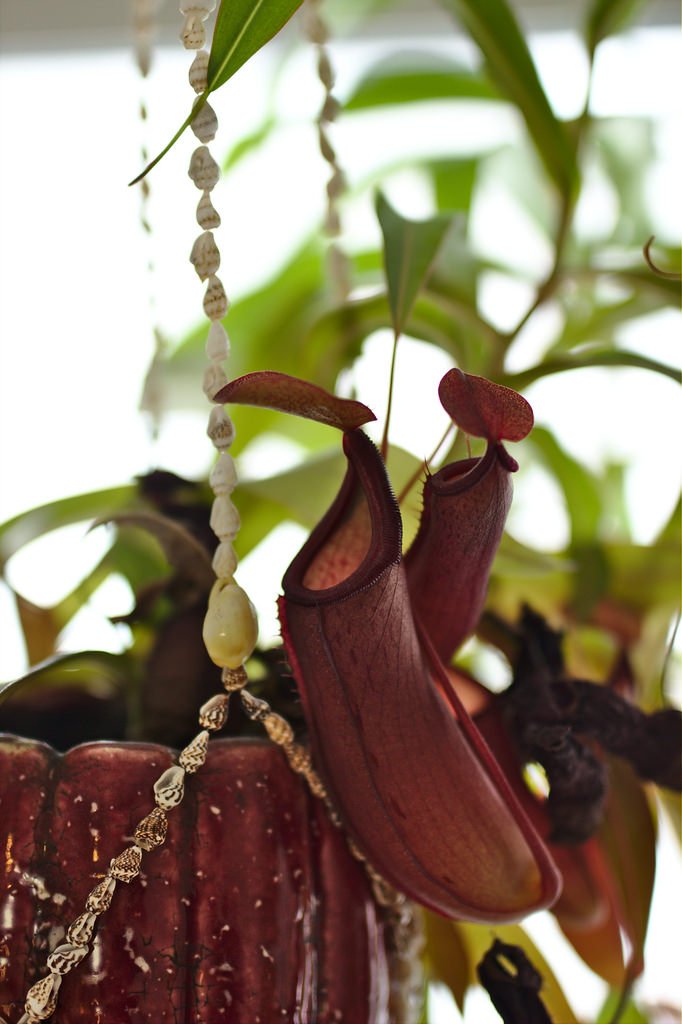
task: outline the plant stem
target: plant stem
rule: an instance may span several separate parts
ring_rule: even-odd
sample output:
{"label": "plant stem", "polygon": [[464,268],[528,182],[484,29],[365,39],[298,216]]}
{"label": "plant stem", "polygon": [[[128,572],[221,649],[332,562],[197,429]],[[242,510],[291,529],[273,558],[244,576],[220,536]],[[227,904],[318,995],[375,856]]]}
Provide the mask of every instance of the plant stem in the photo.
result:
{"label": "plant stem", "polygon": [[397,499],[399,506],[403,503],[414,485],[423,472],[428,472],[430,465],[435,458],[439,450],[446,440],[449,434],[454,428],[454,424],[450,423],[436,445],[430,456],[427,457],[419,468],[411,476],[406,484],[402,489]]}
{"label": "plant stem", "polygon": [[[532,304],[512,330],[503,336],[507,348],[509,347],[534,314],[555,292],[562,278],[562,263],[578,196],[575,190],[571,189],[564,192],[561,198],[561,204],[555,240],[554,257],[552,266],[546,278],[539,286]],[[579,156],[585,133],[590,120],[589,110],[592,87],[594,60],[594,54],[590,52],[587,86],[584,107],[576,123],[575,140],[576,159]]]}
{"label": "plant stem", "polygon": [[398,342],[400,336],[396,333],[394,335],[389,380],[389,385],[386,416],[384,428],[380,448],[382,458],[386,461],[389,445],[388,438],[393,399],[395,370]]}

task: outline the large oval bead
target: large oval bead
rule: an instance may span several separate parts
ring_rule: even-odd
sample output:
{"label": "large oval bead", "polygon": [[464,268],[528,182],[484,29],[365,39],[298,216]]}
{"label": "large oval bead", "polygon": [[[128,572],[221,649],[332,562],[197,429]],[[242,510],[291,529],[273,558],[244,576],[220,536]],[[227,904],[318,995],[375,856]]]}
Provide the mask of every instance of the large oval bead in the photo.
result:
{"label": "large oval bead", "polygon": [[203,627],[203,637],[210,659],[220,667],[237,668],[250,656],[256,644],[258,632],[257,618],[254,607],[245,592],[233,581],[218,580],[213,586]]}

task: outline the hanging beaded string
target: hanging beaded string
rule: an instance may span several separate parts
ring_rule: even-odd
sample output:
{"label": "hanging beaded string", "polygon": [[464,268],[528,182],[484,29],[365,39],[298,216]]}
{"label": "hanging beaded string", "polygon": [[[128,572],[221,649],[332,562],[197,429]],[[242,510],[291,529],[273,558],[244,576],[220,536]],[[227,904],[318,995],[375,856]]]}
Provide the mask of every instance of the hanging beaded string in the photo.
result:
{"label": "hanging beaded string", "polygon": [[[233,546],[240,525],[239,514],[230,497],[237,484],[236,468],[229,450],[235,438],[234,425],[221,405],[211,409],[207,432],[219,455],[208,479],[215,495],[209,522],[219,541],[212,561],[216,577],[210,596],[202,634],[210,657],[220,667],[224,692],[212,696],[198,711],[200,730],[153,785],[155,807],[135,826],[132,843],[111,860],[107,872],[87,896],[83,912],[68,926],[65,938],[46,959],[49,973],[30,988],[25,999],[25,1011],[18,1024],[36,1024],[54,1015],[62,978],[87,956],[98,917],[109,908],[118,882],[129,883],[140,874],[143,854],[165,843],[169,813],[183,800],[186,775],[195,773],[205,763],[210,733],[220,731],[227,721],[231,696],[239,692],[243,709],[251,720],[262,723],[271,741],[280,746],[292,770],[304,778],[312,794],[323,801],[336,828],[342,823],[322,782],[313,767],[308,749],[295,741],[292,726],[264,700],[255,697],[245,689],[248,679],[244,664],[257,645],[257,615],[247,595],[234,580],[238,560]],[[229,340],[222,323],[229,305],[225,289],[216,274],[220,264],[220,254],[212,232],[221,223],[210,196],[219,179],[219,168],[206,145],[217,133],[218,121],[210,105],[205,103],[190,127],[201,143],[190,159],[189,175],[202,194],[196,212],[201,230],[189,257],[201,281],[208,281],[202,306],[210,323],[206,344],[208,364],[202,387],[210,400],[227,381],[222,365],[229,355]],[[394,974],[400,982],[390,996],[398,1019],[408,1019],[409,1004],[417,1005],[418,982],[413,975],[414,954],[421,941],[420,919],[407,899],[391,887],[367,861],[352,839],[347,839],[350,852],[365,868],[377,902],[385,908],[392,937]],[[179,7],[186,20],[180,37],[186,49],[197,51],[189,72],[190,83],[198,95],[205,90],[209,53],[203,49],[206,37],[204,22],[215,7],[215,0],[187,0]],[[334,188],[327,190],[332,204]],[[326,77],[331,90],[331,71]]]}
{"label": "hanging beaded string", "polygon": [[[158,323],[156,312],[156,302],[153,285],[155,268],[151,252],[151,240],[152,230],[149,215],[150,184],[145,176],[140,183],[140,224],[146,236],[149,249],[147,272],[150,284],[148,290],[150,311],[153,326],[154,352],[144,381],[139,409],[149,415],[152,437],[158,436],[162,409],[160,371],[167,347],[167,341]],[[143,86],[139,109],[139,115],[144,130],[148,116],[145,86],[151,68],[154,38],[156,34],[158,13],[165,0],[131,0],[134,50],[134,55]],[[141,146],[141,162],[144,167],[150,159],[144,134]]]}
{"label": "hanging beaded string", "polygon": [[339,201],[346,190],[346,181],[329,136],[329,127],[337,118],[340,108],[333,92],[335,78],[327,47],[329,33],[321,12],[321,0],[309,0],[304,7],[306,34],[317,50],[317,65],[318,75],[324,89],[323,102],[316,119],[320,152],[329,166],[331,173],[326,185],[327,201],[324,229],[330,240],[327,254],[329,278],[332,284],[335,300],[341,303],[348,298],[351,288],[350,264],[347,256],[338,241],[341,230]]}

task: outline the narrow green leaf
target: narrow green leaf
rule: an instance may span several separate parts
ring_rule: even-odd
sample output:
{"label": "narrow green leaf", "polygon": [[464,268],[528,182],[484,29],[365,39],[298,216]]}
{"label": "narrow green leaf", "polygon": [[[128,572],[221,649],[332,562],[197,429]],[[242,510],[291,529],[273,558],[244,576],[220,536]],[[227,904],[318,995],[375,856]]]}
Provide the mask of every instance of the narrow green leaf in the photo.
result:
{"label": "narrow green leaf", "polygon": [[441,0],[443,6],[457,16],[486,59],[489,75],[506,97],[517,106],[525,120],[530,134],[548,172],[564,196],[569,196],[575,189],[578,177],[578,170],[574,151],[565,128],[555,116],[540,83],[538,75],[524,38],[510,6],[505,0]]}
{"label": "narrow green leaf", "polygon": [[208,93],[212,92],[224,84],[260,49],[279,31],[301,5],[302,0],[221,0],[215,27],[208,68]]}
{"label": "narrow green leaf", "polygon": [[281,29],[301,4],[303,0],[225,0],[221,0],[217,16],[209,59],[207,88],[195,102],[190,113],[170,141],[163,149],[129,185],[134,185],[151,171],[181,136],[206,101],[209,94],[224,84],[260,49]]}
{"label": "narrow green leaf", "polygon": [[517,390],[523,390],[534,381],[555,373],[595,366],[612,366],[633,367],[650,370],[662,374],[677,383],[679,382],[679,370],[637,353],[616,349],[589,348],[582,352],[569,356],[551,358],[527,370],[507,375],[502,382],[507,386]]}
{"label": "narrow green leaf", "polygon": [[144,178],[161,160],[169,151],[182,135],[193,119],[204,104],[207,98],[207,94],[203,94],[196,102],[192,110],[166,145],[148,165],[133,179],[128,183],[130,188]]}
{"label": "narrow green leaf", "polygon": [[593,54],[598,44],[608,36],[617,33],[629,24],[637,12],[644,4],[644,0],[593,0],[587,14],[585,29],[585,37],[589,52]]}
{"label": "narrow green leaf", "polygon": [[490,100],[500,98],[496,87],[479,72],[473,71],[460,63],[433,52],[421,51],[396,54],[375,64],[359,82],[344,104],[344,110],[355,111],[414,102],[461,98]]}
{"label": "narrow green leaf", "polygon": [[384,240],[384,259],[393,328],[396,336],[401,334],[408,319],[418,293],[425,281],[439,249],[453,221],[451,217],[441,215],[431,219],[417,222],[404,218],[393,209],[382,194],[377,193],[376,209]]}

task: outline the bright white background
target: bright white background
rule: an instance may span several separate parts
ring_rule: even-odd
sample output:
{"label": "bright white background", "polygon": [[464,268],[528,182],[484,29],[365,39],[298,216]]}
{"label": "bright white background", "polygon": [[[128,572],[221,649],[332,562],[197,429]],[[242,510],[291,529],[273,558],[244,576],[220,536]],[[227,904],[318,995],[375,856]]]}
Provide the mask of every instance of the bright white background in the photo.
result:
{"label": "bright white background", "polygon": [[[139,195],[125,184],[140,167],[141,130],[136,114],[141,89],[130,55],[122,51],[4,58],[0,66],[1,165],[0,183],[0,521],[48,500],[125,482],[158,464],[188,476],[204,474],[212,458],[202,412],[171,417],[156,444],[137,410],[142,380],[153,350],[149,292],[156,294],[158,318],[170,339],[179,339],[200,315],[202,289],[186,258],[197,230],[193,217],[197,194],[185,173],[193,140],[188,134],[151,177],[155,280],[147,276],[148,245],[139,225]],[[539,422],[549,423],[567,448],[597,467],[608,457],[626,460],[636,539],[647,543],[670,512],[680,483],[674,439],[680,436],[679,407],[672,382],[635,371],[593,371],[566,378],[537,383],[529,394]],[[222,277],[231,295],[241,294],[277,267],[293,237],[302,237],[321,217],[325,176],[310,123],[320,99],[312,58],[301,57],[287,74],[276,101],[291,122],[286,133],[215,192],[224,225],[217,234],[222,253]],[[679,144],[672,122],[680,89],[680,43],[672,33],[648,29],[604,45],[595,79],[594,108],[598,114],[656,114],[659,160],[648,181],[655,227],[669,240],[680,233]],[[33,545],[12,561],[10,579],[28,598],[47,605],[69,591],[108,542],[105,534],[73,528]],[[650,956],[641,997],[680,1003],[682,986],[672,951],[681,886],[673,843],[666,843],[660,869],[666,888],[656,892],[651,930],[655,954]],[[440,420],[428,418],[436,381],[445,368],[440,354],[412,363],[405,345],[396,388],[421,415],[396,417],[394,440],[424,456],[441,432]],[[146,141],[154,152],[174,130],[192,97],[186,79],[188,56],[179,48],[160,52],[146,93],[151,116]],[[491,188],[488,202],[480,205],[473,234],[482,252],[506,254],[512,245],[519,259],[540,267],[549,256],[526,222]],[[578,42],[569,35],[551,35],[533,41],[540,72],[561,116],[577,114],[586,69]],[[253,126],[265,107],[270,59],[258,58],[214,99],[222,126],[216,153]],[[530,475],[519,491],[510,524],[517,536],[551,548],[566,540],[566,519],[559,497],[547,483]],[[241,568],[241,580],[261,607],[265,636],[274,632],[272,609],[280,575],[301,539],[301,531],[291,525]],[[103,586],[64,637],[64,648],[125,646],[126,633],[107,624],[106,616],[129,610],[131,597],[121,580]],[[381,163],[396,140],[361,122],[338,126],[335,137],[340,158],[353,182]],[[354,380],[381,420],[388,345],[380,337],[373,341]],[[680,323],[674,315],[662,314],[629,344],[667,362],[674,363]],[[21,672],[25,664],[7,591],[0,587],[0,681]],[[479,109],[464,113],[458,129],[466,146],[515,138],[513,117],[482,118]],[[563,976],[576,1009],[590,1019],[603,986],[567,953]],[[413,217],[429,213],[427,199],[408,174],[393,181],[391,196]],[[492,281],[487,310],[503,322],[513,322],[528,296],[502,292]],[[347,46],[337,52],[341,91],[357,74],[365,51]],[[440,115],[436,111],[409,123],[416,148],[429,148],[428,133],[437,129]],[[609,197],[595,193],[582,215],[587,220],[610,215]],[[552,921],[545,915],[530,923],[544,950],[554,941]],[[498,1020],[483,997],[469,1009],[479,1024]],[[369,220],[356,217],[347,225],[351,237],[359,238]],[[518,359],[528,359],[539,338],[527,335]]]}

